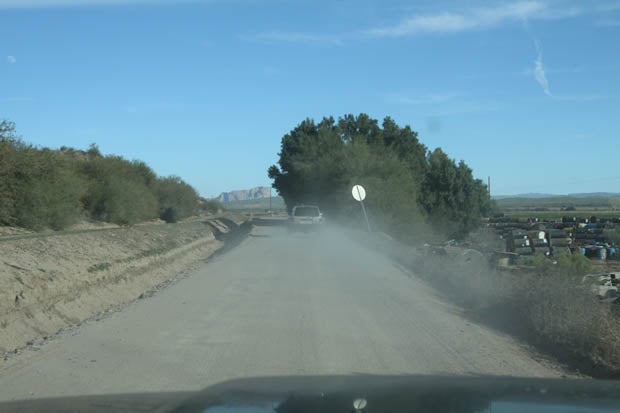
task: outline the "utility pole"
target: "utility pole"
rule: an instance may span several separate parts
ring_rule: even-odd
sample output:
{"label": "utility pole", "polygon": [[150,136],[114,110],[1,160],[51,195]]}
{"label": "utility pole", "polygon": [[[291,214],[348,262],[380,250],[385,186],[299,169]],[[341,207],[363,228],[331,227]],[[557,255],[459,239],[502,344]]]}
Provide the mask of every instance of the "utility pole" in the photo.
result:
{"label": "utility pole", "polygon": [[488,176],[488,192],[490,198],[491,196],[491,178],[492,177]]}
{"label": "utility pole", "polygon": [[270,185],[269,187],[269,211],[271,214],[272,210],[272,189]]}

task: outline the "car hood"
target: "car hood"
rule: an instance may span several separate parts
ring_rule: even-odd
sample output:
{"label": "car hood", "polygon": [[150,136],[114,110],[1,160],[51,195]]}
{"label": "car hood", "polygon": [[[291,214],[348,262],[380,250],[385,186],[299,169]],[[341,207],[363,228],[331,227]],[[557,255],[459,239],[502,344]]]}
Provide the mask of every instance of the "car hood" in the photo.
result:
{"label": "car hood", "polygon": [[211,413],[324,412],[345,413],[356,412],[356,407],[366,406],[359,412],[508,412],[611,412],[620,410],[620,382],[583,379],[539,379],[468,376],[455,377],[439,376],[390,376],[355,375],[347,376],[279,377],[242,379],[225,382],[198,392],[182,392],[89,396],[19,401],[0,404],[0,412],[64,412],[68,411],[91,412],[202,412]]}

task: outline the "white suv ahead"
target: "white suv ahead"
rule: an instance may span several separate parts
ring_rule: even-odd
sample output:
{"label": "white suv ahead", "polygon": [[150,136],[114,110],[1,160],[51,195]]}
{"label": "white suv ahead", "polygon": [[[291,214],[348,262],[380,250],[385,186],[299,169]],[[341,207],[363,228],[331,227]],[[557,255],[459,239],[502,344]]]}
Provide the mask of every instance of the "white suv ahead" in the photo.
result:
{"label": "white suv ahead", "polygon": [[322,214],[317,206],[307,205],[300,205],[293,207],[289,219],[289,223],[288,227],[290,232],[299,231],[309,232],[321,228],[324,223],[324,219]]}

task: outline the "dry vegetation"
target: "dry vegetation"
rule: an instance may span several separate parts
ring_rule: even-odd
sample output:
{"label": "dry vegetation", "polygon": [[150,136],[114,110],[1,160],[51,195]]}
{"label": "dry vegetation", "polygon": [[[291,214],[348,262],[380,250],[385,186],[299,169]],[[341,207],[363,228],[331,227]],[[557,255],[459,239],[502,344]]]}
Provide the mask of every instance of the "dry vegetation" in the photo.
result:
{"label": "dry vegetation", "polygon": [[0,121],[0,225],[40,230],[47,229],[62,230],[75,224],[84,218],[122,225],[130,225],[159,218],[167,222],[175,222],[201,211],[216,211],[221,209],[221,205],[200,198],[193,188],[177,176],[159,177],[146,163],[136,160],[130,161],[118,156],[103,156],[95,144],[87,152],[65,147],[56,150],[28,145],[18,137],[13,122]]}
{"label": "dry vegetation", "polygon": [[488,319],[497,327],[518,335],[561,360],[588,373],[603,376],[620,372],[620,320],[613,313],[611,305],[600,302],[581,281],[574,268],[587,268],[587,265],[571,266],[567,261],[584,258],[578,255],[561,257],[555,265],[559,268],[573,268],[573,271],[539,271],[537,266],[531,273],[503,273],[495,271],[487,265],[483,258],[477,263],[470,262],[460,254],[449,260],[435,256],[417,256],[410,263],[416,274],[425,278],[438,289],[447,294],[473,312],[476,317],[483,320]]}
{"label": "dry vegetation", "polygon": [[422,278],[451,300],[462,306],[471,317],[521,338],[542,350],[584,373],[599,377],[617,377],[620,373],[620,319],[611,304],[600,302],[581,281],[581,275],[590,269],[587,258],[577,255],[560,257],[556,265],[547,259],[544,265],[533,263],[530,273],[514,273],[498,271],[491,267],[486,257],[477,251],[461,248],[416,248],[404,245],[387,238],[375,239],[365,241],[374,248],[382,250],[393,257],[417,276]]}

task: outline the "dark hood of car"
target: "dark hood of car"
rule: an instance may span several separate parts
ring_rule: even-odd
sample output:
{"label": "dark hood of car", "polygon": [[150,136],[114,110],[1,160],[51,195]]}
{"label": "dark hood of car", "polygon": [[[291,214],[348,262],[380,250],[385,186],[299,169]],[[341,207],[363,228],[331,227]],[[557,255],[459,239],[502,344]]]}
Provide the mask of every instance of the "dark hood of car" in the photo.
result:
{"label": "dark hood of car", "polygon": [[611,412],[620,410],[620,382],[580,379],[543,379],[467,376],[458,377],[436,376],[391,376],[354,375],[346,376],[279,377],[242,379],[225,382],[198,392],[181,392],[92,396],[31,400],[0,403],[0,412],[128,412],[132,411],[147,412],[264,413],[313,412],[350,413],[363,406],[358,412],[464,412]]}

